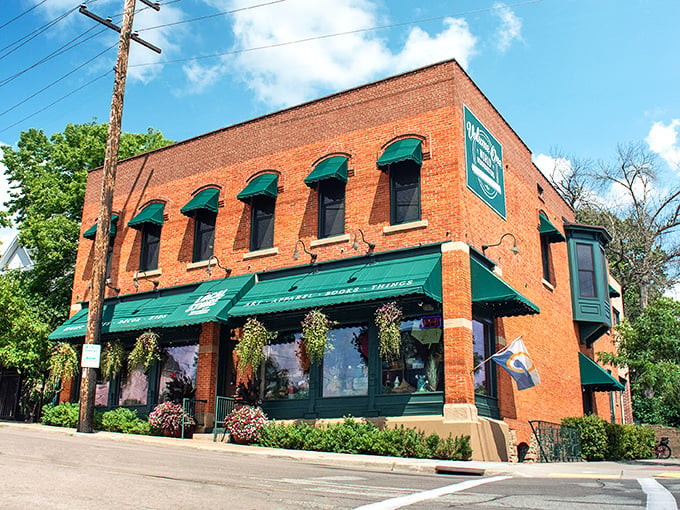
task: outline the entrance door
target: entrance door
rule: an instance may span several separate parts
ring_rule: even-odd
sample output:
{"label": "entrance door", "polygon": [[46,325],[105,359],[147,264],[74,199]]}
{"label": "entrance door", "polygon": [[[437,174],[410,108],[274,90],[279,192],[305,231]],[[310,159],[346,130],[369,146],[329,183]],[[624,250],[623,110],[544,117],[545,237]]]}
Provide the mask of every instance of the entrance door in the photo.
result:
{"label": "entrance door", "polygon": [[[493,361],[487,361],[478,368],[474,373],[475,401],[479,415],[496,419],[500,419],[497,394],[496,367]],[[494,325],[492,320],[475,318],[473,321],[473,346],[474,366],[478,365],[489,358],[495,351],[495,338]]]}
{"label": "entrance door", "polygon": [[0,371],[0,418],[5,419],[16,419],[17,408],[20,384],[20,375],[14,371]]}

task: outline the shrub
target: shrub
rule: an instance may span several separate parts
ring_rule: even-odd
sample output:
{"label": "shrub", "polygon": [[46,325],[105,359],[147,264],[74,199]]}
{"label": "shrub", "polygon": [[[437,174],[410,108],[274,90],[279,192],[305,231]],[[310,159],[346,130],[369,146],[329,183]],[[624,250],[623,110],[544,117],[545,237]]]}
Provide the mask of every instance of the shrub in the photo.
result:
{"label": "shrub", "polygon": [[41,423],[47,425],[75,428],[77,425],[79,417],[79,403],[64,402],[56,406],[52,404],[45,405],[42,410],[42,414]]}
{"label": "shrub", "polygon": [[562,420],[563,425],[576,427],[580,431],[581,439],[581,454],[584,459],[589,461],[596,460],[627,460],[643,458],[648,458],[652,456],[655,439],[654,431],[641,426],[612,424],[593,414],[583,417],[570,417]]}
{"label": "shrub", "polygon": [[607,429],[607,423],[596,415],[592,414],[584,417],[570,417],[562,419],[562,425],[571,426],[576,428],[580,431],[581,445],[581,454],[584,459],[589,461],[598,460],[604,460],[607,455],[608,444]]}
{"label": "shrub", "polygon": [[132,434],[139,434],[148,435],[150,432],[150,426],[149,422],[140,419],[137,415],[136,410],[132,410],[125,408],[117,408],[103,413],[102,418],[102,430]]}
{"label": "shrub", "polygon": [[229,413],[224,424],[236,443],[255,443],[260,440],[262,429],[267,425],[268,420],[262,409],[258,407],[243,406]]}

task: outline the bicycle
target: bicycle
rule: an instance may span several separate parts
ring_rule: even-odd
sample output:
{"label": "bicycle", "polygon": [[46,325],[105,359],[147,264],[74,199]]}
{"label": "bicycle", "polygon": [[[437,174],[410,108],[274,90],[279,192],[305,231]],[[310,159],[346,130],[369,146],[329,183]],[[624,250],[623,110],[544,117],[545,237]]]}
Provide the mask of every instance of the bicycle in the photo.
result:
{"label": "bicycle", "polygon": [[668,459],[671,455],[671,450],[668,443],[669,441],[669,437],[662,437],[659,442],[655,446],[655,453],[657,459]]}

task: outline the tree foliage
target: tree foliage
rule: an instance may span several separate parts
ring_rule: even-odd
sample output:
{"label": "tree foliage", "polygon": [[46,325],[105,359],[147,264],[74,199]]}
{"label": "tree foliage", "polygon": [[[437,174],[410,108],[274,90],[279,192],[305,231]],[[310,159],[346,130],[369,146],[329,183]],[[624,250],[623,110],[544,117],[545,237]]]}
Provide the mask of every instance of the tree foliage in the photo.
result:
{"label": "tree foliage", "polygon": [[[0,224],[7,226],[13,224],[18,228],[21,243],[29,249],[34,262],[34,269],[26,279],[27,290],[44,303],[45,320],[53,328],[65,319],[70,301],[87,176],[88,172],[103,165],[108,125],[93,122],[84,124],[68,124],[64,130],[49,137],[42,130],[32,129],[22,132],[16,148],[3,146],[3,162],[7,168],[6,174],[11,184],[10,200],[5,204],[7,211],[0,213]],[[150,128],[147,133],[137,134],[124,133],[121,137],[119,158],[122,159],[169,144],[161,132]]]}
{"label": "tree foliage", "polygon": [[660,298],[645,308],[641,315],[632,321],[627,320],[617,327],[617,353],[598,353],[600,360],[606,363],[621,367],[628,366],[634,414],[645,423],[659,423],[676,427],[680,426],[680,303],[670,298]]}

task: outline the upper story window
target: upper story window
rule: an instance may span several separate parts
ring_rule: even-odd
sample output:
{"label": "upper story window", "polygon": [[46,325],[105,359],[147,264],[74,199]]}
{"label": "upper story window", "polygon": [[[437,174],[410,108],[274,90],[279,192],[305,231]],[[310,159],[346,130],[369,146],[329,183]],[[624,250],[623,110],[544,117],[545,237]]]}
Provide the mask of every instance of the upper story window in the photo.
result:
{"label": "upper story window", "polygon": [[389,171],[390,193],[390,224],[395,225],[421,220],[420,172],[422,161],[422,141],[415,138],[404,138],[389,145],[382,154],[377,163],[378,169]]}
{"label": "upper story window", "polygon": [[334,156],[324,160],[317,164],[312,172],[305,179],[305,184],[311,187],[316,187],[318,191],[318,239],[344,234],[345,228],[345,186],[348,175],[348,159],[343,156]]}
{"label": "upper story window", "polygon": [[219,204],[219,189],[213,188],[206,188],[195,195],[190,202],[185,205],[181,210],[182,214],[194,217],[194,238],[192,262],[198,262],[210,259],[213,255],[213,251],[215,236],[215,231],[216,217]]}
{"label": "upper story window", "polygon": [[250,180],[246,187],[236,197],[243,202],[250,203],[251,211],[250,246],[250,251],[256,251],[273,247],[274,235],[274,220],[275,204],[278,193],[278,175],[270,173],[261,174]]}
{"label": "upper story window", "polygon": [[164,203],[151,203],[141,210],[127,225],[130,227],[141,231],[141,245],[139,271],[145,271],[154,270],[158,268],[161,229],[164,221]]}
{"label": "upper story window", "polygon": [[579,296],[584,297],[597,297],[597,289],[594,257],[593,244],[576,243],[577,262],[578,270]]}
{"label": "upper story window", "polygon": [[[112,213],[111,218],[109,237],[109,241],[107,249],[107,256],[105,277],[108,278],[111,276],[113,253],[115,242],[115,237],[117,233],[117,225],[118,215]],[[83,237],[94,241],[97,229],[97,223],[96,223],[83,233]]]}
{"label": "upper story window", "polygon": [[539,228],[541,248],[542,270],[542,279],[551,284],[555,284],[554,274],[552,267],[552,261],[551,244],[554,243],[564,242],[566,240],[563,234],[551,223],[543,212],[539,212]]}

